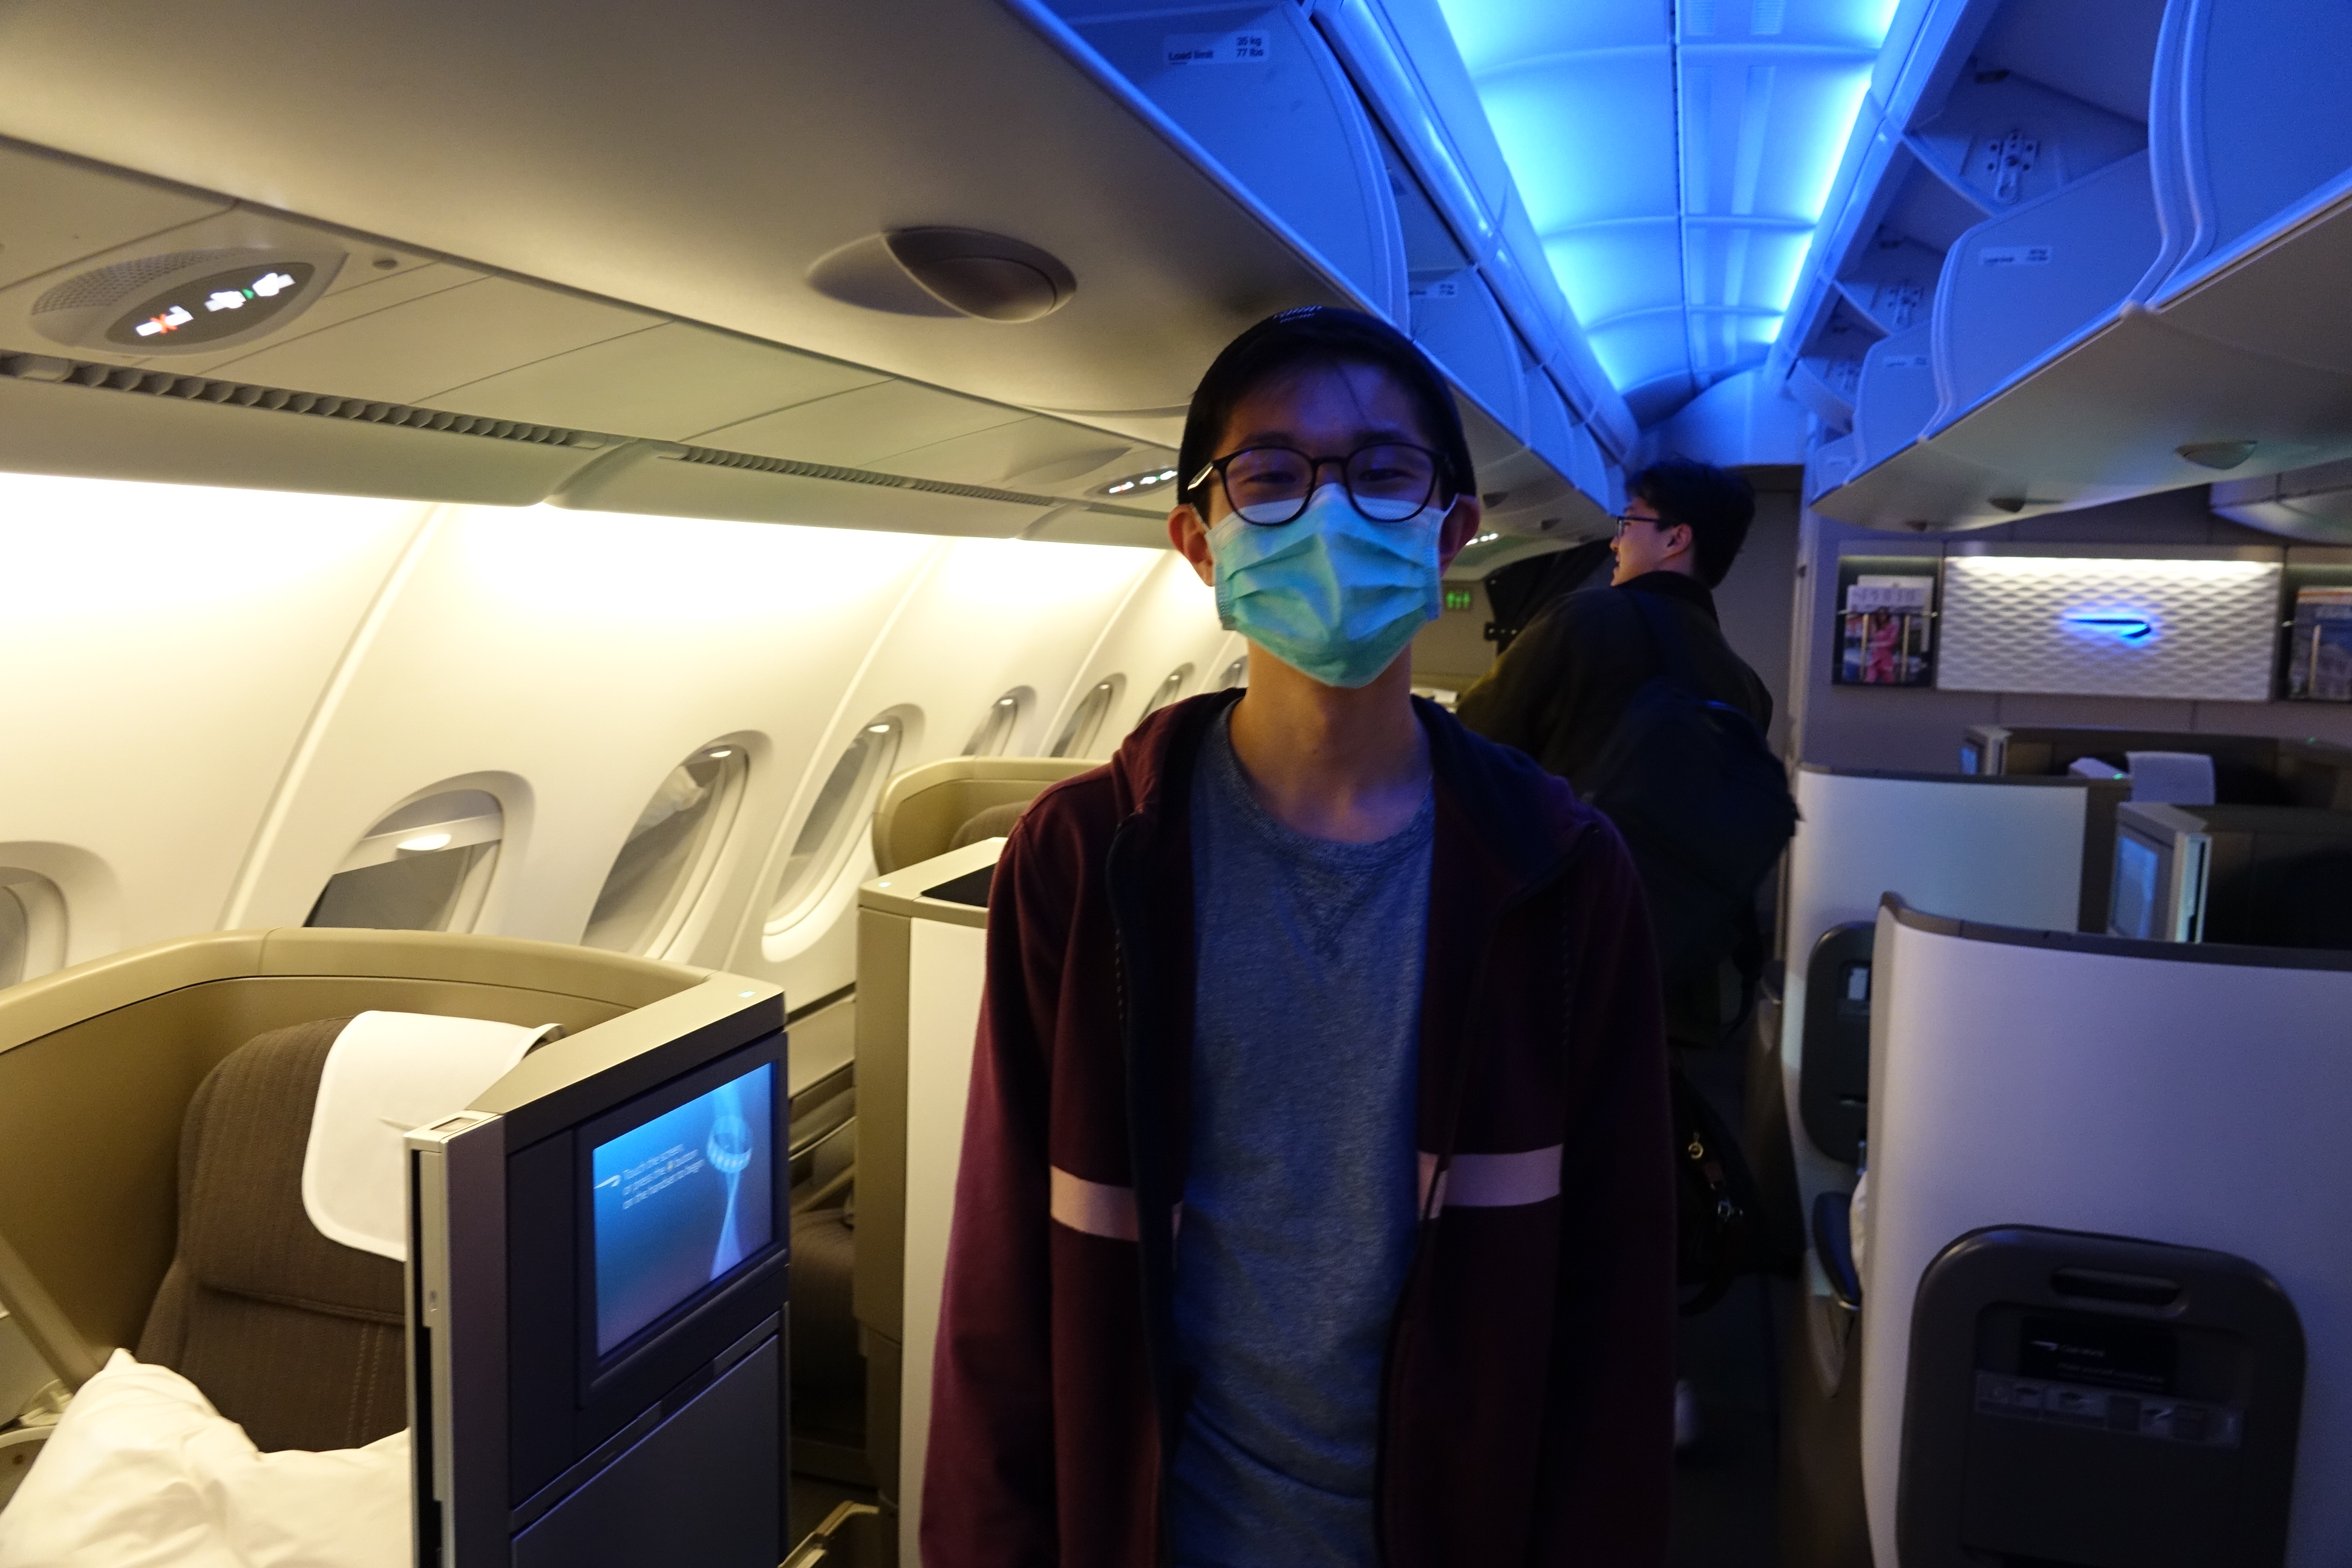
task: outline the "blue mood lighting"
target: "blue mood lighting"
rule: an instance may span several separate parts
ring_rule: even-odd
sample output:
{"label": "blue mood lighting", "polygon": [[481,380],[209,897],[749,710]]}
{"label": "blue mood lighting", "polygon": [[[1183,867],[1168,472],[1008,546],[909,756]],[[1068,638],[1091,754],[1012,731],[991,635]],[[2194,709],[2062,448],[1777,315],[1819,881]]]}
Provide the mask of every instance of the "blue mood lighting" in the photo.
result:
{"label": "blue mood lighting", "polygon": [[2063,623],[2078,635],[2098,639],[2111,639],[2131,647],[2143,647],[2158,638],[2158,626],[2145,616],[2125,612],[2085,611],[2066,613],[2062,617]]}
{"label": "blue mood lighting", "polygon": [[772,1131],[775,1066],[768,1062],[594,1148],[591,1154],[598,1355],[609,1352],[766,1247],[774,1237]]}
{"label": "blue mood lighting", "polygon": [[1641,421],[1654,423],[1715,382],[1762,363],[1777,335],[1895,13],[1893,0],[1438,0],[1553,269],[1600,362]]}

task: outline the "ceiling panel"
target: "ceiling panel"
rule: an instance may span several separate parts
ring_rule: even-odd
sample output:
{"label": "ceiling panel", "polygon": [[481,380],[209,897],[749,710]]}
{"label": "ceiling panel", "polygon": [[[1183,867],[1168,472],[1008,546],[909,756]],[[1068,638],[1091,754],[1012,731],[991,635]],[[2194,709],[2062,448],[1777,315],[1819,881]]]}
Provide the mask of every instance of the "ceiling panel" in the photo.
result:
{"label": "ceiling panel", "polygon": [[1604,368],[1645,423],[1664,417],[1709,384],[1761,363],[1777,334],[1895,10],[1895,0],[1442,0],[1444,12],[1555,273]]}

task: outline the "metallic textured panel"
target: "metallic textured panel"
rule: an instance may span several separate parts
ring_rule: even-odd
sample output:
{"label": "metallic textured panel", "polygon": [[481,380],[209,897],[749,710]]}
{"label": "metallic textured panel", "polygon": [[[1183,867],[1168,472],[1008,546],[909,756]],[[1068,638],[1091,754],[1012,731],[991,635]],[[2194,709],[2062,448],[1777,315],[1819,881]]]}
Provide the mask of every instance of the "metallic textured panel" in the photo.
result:
{"label": "metallic textured panel", "polygon": [[1955,557],[1946,562],[1937,685],[1950,689],[2263,702],[2271,697],[2282,567],[2273,562]]}

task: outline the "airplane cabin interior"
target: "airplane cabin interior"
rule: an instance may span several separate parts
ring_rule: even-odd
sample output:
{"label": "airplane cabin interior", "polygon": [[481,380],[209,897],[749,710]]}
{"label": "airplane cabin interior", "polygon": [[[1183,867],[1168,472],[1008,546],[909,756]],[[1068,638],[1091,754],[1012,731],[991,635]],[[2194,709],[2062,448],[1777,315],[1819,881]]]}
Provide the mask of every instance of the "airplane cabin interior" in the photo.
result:
{"label": "airplane cabin interior", "polygon": [[1249,686],[1253,650],[1169,538],[1186,406],[1221,347],[1276,310],[1339,305],[1394,324],[1429,356],[1463,416],[1485,511],[1411,650],[1415,694],[1450,710],[1549,603],[1606,584],[1629,480],[1670,456],[1743,475],[1757,513],[1715,604],[1728,644],[1762,678],[1801,823],[1758,898],[1761,985],[1729,1036],[1679,1065],[1739,1139],[1764,1262],[1678,1328],[1693,1434],[1675,1460],[1675,1568],[2316,1568],[2352,1561],[2352,1176],[2330,1156],[2352,1098],[2352,10],[2299,0],[1330,0],[1128,6],[1078,0],[317,6],[0,0],[0,1565],[918,1567],[934,1358],[998,856],[1025,807],[1176,701]]}

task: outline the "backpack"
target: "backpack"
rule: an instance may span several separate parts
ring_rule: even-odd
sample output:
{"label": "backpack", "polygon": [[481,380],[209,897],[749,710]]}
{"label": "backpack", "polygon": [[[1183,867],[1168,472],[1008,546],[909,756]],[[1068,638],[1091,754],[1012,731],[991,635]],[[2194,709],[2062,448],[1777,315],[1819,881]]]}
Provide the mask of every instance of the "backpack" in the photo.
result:
{"label": "backpack", "polygon": [[[1639,592],[1630,593],[1662,668],[1636,690],[1589,775],[1585,800],[1610,817],[1626,842],[1647,898],[1666,986],[1710,981],[1727,960],[1738,963],[1742,979],[1741,1020],[1752,1008],[1761,956],[1753,916],[1755,891],[1792,836],[1798,813],[1784,769],[1748,715],[1704,695],[1671,608]],[[1673,1075],[1679,1282],[1698,1290],[1682,1303],[1685,1313],[1701,1311],[1724,1296],[1737,1274],[1770,1267],[1760,1191],[1728,1127],[1676,1068]]]}
{"label": "backpack", "polygon": [[1662,668],[1636,690],[1586,778],[1585,800],[1610,818],[1627,844],[1648,900],[1663,978],[1669,988],[1711,980],[1726,960],[1750,961],[1755,892],[1792,837],[1798,813],[1784,768],[1748,714],[1705,696],[1671,608],[1652,595],[1631,591],[1622,596],[1637,610]]}

